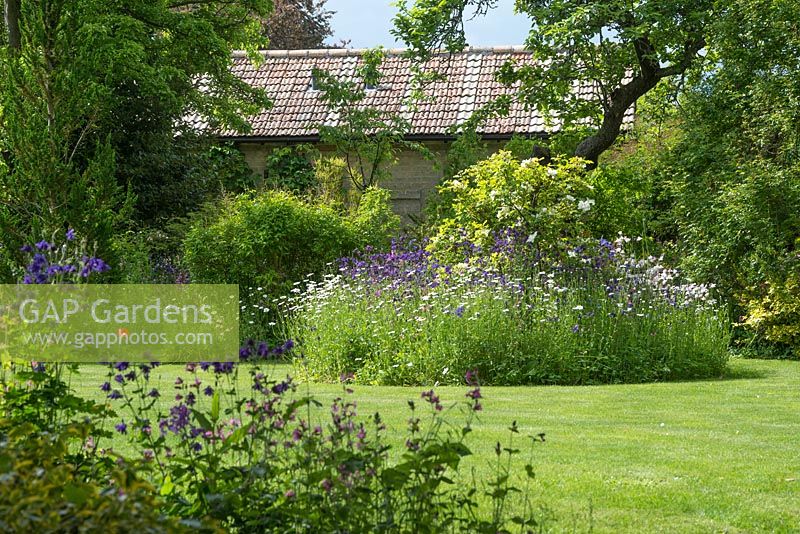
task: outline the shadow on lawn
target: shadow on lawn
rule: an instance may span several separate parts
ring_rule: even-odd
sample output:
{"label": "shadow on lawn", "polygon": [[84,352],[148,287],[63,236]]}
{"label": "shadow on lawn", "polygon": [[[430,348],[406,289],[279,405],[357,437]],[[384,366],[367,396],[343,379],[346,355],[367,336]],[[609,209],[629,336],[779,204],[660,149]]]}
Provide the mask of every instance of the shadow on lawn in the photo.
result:
{"label": "shadow on lawn", "polygon": [[726,368],[721,375],[713,377],[693,379],[689,378],[659,382],[658,383],[672,384],[679,383],[710,382],[755,379],[765,379],[776,375],[777,374],[774,370],[757,369],[746,367],[736,363],[736,360],[732,360],[728,364]]}
{"label": "shadow on lawn", "polygon": [[724,380],[759,379],[767,378],[775,374],[774,372],[768,372],[765,370],[749,368],[743,367],[735,364],[731,365],[732,361],[727,367],[725,372],[719,379]]}

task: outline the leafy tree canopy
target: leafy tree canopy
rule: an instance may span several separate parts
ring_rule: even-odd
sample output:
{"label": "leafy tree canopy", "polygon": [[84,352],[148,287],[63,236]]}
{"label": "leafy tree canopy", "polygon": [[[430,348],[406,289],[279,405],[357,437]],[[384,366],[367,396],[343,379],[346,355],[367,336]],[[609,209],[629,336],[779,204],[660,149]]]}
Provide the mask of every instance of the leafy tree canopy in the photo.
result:
{"label": "leafy tree canopy", "polygon": [[[717,14],[712,0],[645,0],[638,2],[623,0],[516,0],[517,11],[530,17],[532,26],[526,44],[538,61],[532,65],[505,64],[496,75],[507,84],[520,83],[519,98],[546,116],[555,112],[567,128],[586,124],[587,119],[597,126],[577,144],[574,155],[596,162],[599,156],[612,145],[620,132],[625,111],[663,79],[684,75],[699,62],[706,43],[707,30]],[[393,33],[405,42],[416,60],[424,61],[438,50],[453,52],[462,50],[467,44],[463,23],[465,16],[484,15],[497,4],[497,0],[417,0],[412,6],[405,0],[400,0]],[[594,84],[598,88],[595,98],[587,100],[573,93],[575,82]]]}
{"label": "leafy tree canopy", "polygon": [[247,127],[242,117],[267,104],[266,95],[235,77],[229,69],[232,48],[253,50],[265,44],[259,20],[270,13],[272,0],[157,0],[106,1],[102,0],[6,0],[3,7],[6,32],[0,46],[0,199],[0,227],[3,237],[3,254],[11,256],[28,237],[42,237],[70,225],[104,249],[113,230],[126,221],[133,198],[125,189],[138,193],[144,185],[166,179],[147,170],[163,168],[175,153],[159,149],[186,135],[193,127],[184,118],[193,113],[209,126]]}
{"label": "leafy tree canopy", "polygon": [[800,4],[792,0],[735,0],[727,4],[728,14],[714,22],[711,35],[715,46],[709,50],[710,61],[705,76],[681,95],[679,142],[665,157],[665,181],[674,192],[674,220],[682,240],[680,249],[683,266],[698,279],[713,280],[736,306],[732,316],[742,318],[751,331],[770,341],[794,347],[795,356],[800,353],[800,175]]}
{"label": "leafy tree canopy", "polygon": [[321,142],[334,146],[338,155],[346,160],[346,172],[353,186],[362,194],[371,187],[376,186],[390,175],[389,167],[396,162],[396,155],[400,149],[415,150],[428,159],[433,156],[422,144],[406,140],[406,136],[411,128],[410,122],[398,114],[390,113],[374,106],[364,105],[368,90],[379,90],[383,74],[380,69],[386,51],[379,48],[366,51],[361,57],[362,63],[357,67],[355,79],[342,79],[324,70],[312,69],[315,86],[320,92],[319,96],[329,110],[339,116],[339,124],[333,126],[326,124],[318,124]]}
{"label": "leafy tree canopy", "polygon": [[326,0],[274,0],[274,8],[265,25],[265,31],[269,41],[269,48],[278,50],[283,49],[312,49],[323,48],[325,39],[332,35],[330,20],[333,12],[326,9]]}

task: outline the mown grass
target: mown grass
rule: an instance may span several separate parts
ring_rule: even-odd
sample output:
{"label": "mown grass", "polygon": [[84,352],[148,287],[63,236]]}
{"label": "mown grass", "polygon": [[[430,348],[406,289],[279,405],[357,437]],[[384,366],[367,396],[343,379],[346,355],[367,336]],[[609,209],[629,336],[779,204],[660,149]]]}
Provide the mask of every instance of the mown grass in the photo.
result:
{"label": "mown grass", "polygon": [[[491,474],[494,443],[508,439],[507,427],[515,419],[525,433],[546,432],[547,442],[535,446],[533,462],[536,469],[535,498],[551,515],[550,529],[559,532],[800,532],[800,362],[780,361],[734,360],[730,363],[734,378],[707,381],[630,385],[558,387],[485,387],[485,407],[469,441],[475,454],[466,464],[480,480]],[[407,399],[419,399],[419,388],[358,386],[354,394],[363,417],[379,411],[388,425],[392,442],[400,448],[408,414]],[[85,367],[74,384],[80,392],[101,399],[102,395],[97,386],[103,381],[104,371],[96,367]],[[324,403],[341,393],[339,385],[311,384],[307,389]],[[445,387],[436,389],[444,401],[461,401],[467,388]],[[163,384],[172,382],[176,368],[161,367]],[[289,372],[289,367],[277,367],[275,373]],[[518,457],[521,470],[526,454]]]}

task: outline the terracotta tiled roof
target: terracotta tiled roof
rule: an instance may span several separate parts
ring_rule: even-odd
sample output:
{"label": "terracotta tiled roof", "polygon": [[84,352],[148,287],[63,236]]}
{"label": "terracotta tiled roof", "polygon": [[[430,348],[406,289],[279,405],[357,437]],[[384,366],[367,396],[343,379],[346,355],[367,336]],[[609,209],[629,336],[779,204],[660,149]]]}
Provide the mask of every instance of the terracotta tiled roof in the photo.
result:
{"label": "terracotta tiled roof", "polygon": [[[426,68],[438,68],[446,73],[446,79],[427,86],[426,93],[434,97],[431,101],[419,102],[413,110],[404,103],[411,91],[411,61],[402,55],[403,50],[388,50],[380,69],[384,76],[378,89],[368,91],[364,104],[400,114],[411,122],[412,128],[410,135],[416,137],[446,137],[451,126],[465,121],[474,111],[500,95],[513,93],[516,88],[503,86],[494,79],[495,71],[508,60],[524,63],[532,61],[532,55],[521,47],[497,47],[480,49],[468,49],[459,54],[435,56]],[[336,125],[337,117],[327,109],[311,86],[312,68],[326,70],[337,77],[354,78],[364,50],[342,49],[318,50],[263,51],[264,61],[256,68],[243,52],[234,53],[233,72],[251,85],[264,88],[273,102],[272,108],[248,119],[253,128],[249,134],[244,135],[231,131],[222,132],[221,137],[242,139],[255,138],[262,139],[313,138],[318,134],[315,124]],[[537,112],[515,101],[508,116],[489,120],[479,131],[486,136],[508,137],[514,134],[545,135],[559,128],[556,120],[548,127]],[[583,95],[590,98],[594,89],[588,85],[575,88]],[[630,123],[633,115],[632,110],[625,119]]]}

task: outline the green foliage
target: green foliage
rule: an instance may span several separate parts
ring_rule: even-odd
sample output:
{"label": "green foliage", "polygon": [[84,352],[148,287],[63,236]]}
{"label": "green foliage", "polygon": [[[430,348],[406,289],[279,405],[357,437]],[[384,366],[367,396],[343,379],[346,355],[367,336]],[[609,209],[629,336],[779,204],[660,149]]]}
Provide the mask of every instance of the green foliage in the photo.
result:
{"label": "green foliage", "polygon": [[747,303],[747,319],[746,324],[770,342],[786,345],[792,348],[796,354],[800,354],[800,262],[794,266],[795,270],[789,274],[787,278],[774,284],[769,284],[765,296]]}
{"label": "green foliage", "polygon": [[650,200],[651,181],[643,178],[640,173],[628,166],[620,167],[605,166],[597,169],[587,176],[587,180],[592,186],[596,203],[589,215],[586,225],[593,235],[610,238],[617,232],[627,235],[646,236],[651,215],[646,202]]}
{"label": "green foliage", "polygon": [[443,2],[438,0],[416,0],[410,8],[406,0],[397,1],[399,14],[394,19],[395,28],[391,33],[404,41],[415,55],[425,57],[434,51],[443,50],[453,53],[460,52],[468,45],[462,20],[470,14],[474,17],[488,13],[491,8],[495,7],[495,0],[447,0]]}
{"label": "green foliage", "polygon": [[[395,454],[385,435],[386,428],[379,414],[366,419],[359,418],[350,387],[330,402],[330,409],[320,413],[321,403],[309,396],[297,395],[293,379],[276,380],[261,360],[242,365],[188,366],[169,387],[180,396],[169,408],[156,405],[149,394],[158,383],[149,372],[132,371],[118,386],[120,406],[130,424],[120,436],[148,461],[161,466],[150,473],[158,482],[167,509],[184,518],[211,517],[235,532],[448,532],[499,532],[520,524],[526,532],[539,526],[528,489],[534,472],[530,464],[521,473],[513,473],[510,463],[519,452],[519,427],[512,423],[508,443],[497,445],[492,475],[479,483],[466,475],[463,460],[473,454],[468,446],[474,414],[482,408],[481,391],[475,382],[459,406],[465,415],[461,426],[452,417],[441,415],[444,405],[434,391],[422,392],[422,408],[412,402],[405,446]],[[150,418],[161,421],[165,437],[148,430]],[[491,505],[491,512],[480,509],[481,498]],[[244,348],[255,358],[256,345]],[[110,368],[108,376],[109,383],[118,371]],[[515,511],[508,505],[519,504]]]}
{"label": "green foliage", "polygon": [[374,187],[370,187],[364,193],[350,221],[360,248],[368,246],[380,250],[387,249],[392,239],[398,235],[400,230],[400,218],[392,211],[391,192],[387,190]]}
{"label": "green foliage", "polygon": [[[796,127],[800,111],[800,79],[797,68],[800,34],[792,28],[800,13],[797,3],[778,0],[761,2],[734,2],[714,27],[714,65],[701,81],[682,97],[683,120],[678,141],[664,160],[664,174],[671,177],[670,189],[674,200],[673,216],[677,224],[684,267],[698,279],[715,281],[731,304],[731,314],[751,331],[747,337],[760,336],[797,346],[793,333],[798,327],[798,317],[791,309],[797,269],[797,237],[800,233],[800,142]],[[746,46],[741,36],[749,35],[748,42],[757,42],[759,46]]]}
{"label": "green foliage", "polygon": [[[634,65],[634,75],[641,75],[642,60],[659,65],[681,65],[702,47],[704,32],[711,19],[713,3],[709,1],[679,2],[644,2],[635,6],[621,0],[609,0],[588,5],[575,0],[531,1],[521,0],[517,9],[531,17],[538,29],[530,32],[526,44],[539,60],[550,59],[552,63],[540,63],[515,69],[503,69],[503,75],[521,78],[524,86],[522,90],[524,97],[538,106],[541,111],[559,110],[568,122],[586,118],[598,119],[612,98],[608,93],[624,85],[626,74]],[[599,81],[605,102],[583,99],[571,89],[574,81]],[[686,46],[695,46],[691,56],[686,54]],[[570,54],[559,54],[566,48],[570,49]]]}
{"label": "green foliage", "polygon": [[151,254],[144,235],[136,232],[130,231],[113,236],[112,249],[119,259],[115,275],[118,282],[130,284],[145,283],[152,277],[153,267],[151,259]]}
{"label": "green foliage", "polygon": [[[520,84],[515,90],[515,97],[537,109],[544,118],[557,115],[563,130],[571,130],[574,125],[583,132],[573,154],[596,163],[601,153],[611,146],[619,134],[624,114],[638,99],[656,86],[659,80],[683,74],[702,59],[697,54],[706,46],[705,35],[716,13],[713,0],[668,2],[654,0],[632,4],[624,0],[609,0],[587,3],[581,0],[518,0],[515,5],[517,11],[530,17],[532,29],[525,44],[537,61],[521,65],[508,62],[498,70],[497,77],[507,85]],[[437,51],[460,52],[467,44],[464,28],[465,17],[485,14],[497,4],[494,0],[416,0],[410,8],[406,0],[400,0],[393,34],[405,42],[415,60],[426,61]],[[596,98],[587,98],[574,90],[577,83],[597,86]],[[586,121],[597,129],[586,131]]]}
{"label": "green foliage", "polygon": [[440,187],[464,170],[476,164],[488,156],[488,148],[474,128],[464,128],[458,134],[457,138],[448,148],[446,155],[447,159],[444,168],[442,180],[437,188],[428,195],[423,211],[422,232],[427,233],[443,220],[453,216],[452,205],[452,194]]}
{"label": "green foliage", "polygon": [[137,232],[129,231],[116,235],[111,245],[118,259],[112,272],[115,283],[140,284],[185,283],[189,281],[189,276],[182,264],[180,253],[181,240],[186,231],[182,227],[176,230],[171,229],[167,232],[155,229],[144,229]]}
{"label": "green foliage", "polygon": [[108,245],[110,234],[123,226],[138,195],[137,216],[148,222],[163,218],[204,196],[209,188],[194,172],[208,168],[208,162],[197,163],[197,155],[204,150],[195,146],[193,126],[186,121],[187,112],[209,127],[247,128],[242,118],[267,104],[263,90],[252,88],[229,71],[232,48],[255,49],[261,41],[259,16],[265,16],[271,7],[271,0],[245,0],[234,2],[202,0],[191,5],[174,0],[163,2],[138,1],[118,2],[61,0],[54,2],[21,2],[20,30],[23,37],[19,48],[2,46],[2,75],[0,83],[0,140],[6,168],[0,171],[0,188],[9,196],[0,219],[8,248],[15,249],[20,240],[35,235],[45,235],[67,223],[96,242],[103,257],[111,262]]}
{"label": "green foliage", "polygon": [[[797,362],[744,360],[732,359],[728,379],[598,387],[481,387],[483,411],[479,413],[466,442],[473,454],[463,459],[460,471],[468,484],[477,480],[480,517],[488,516],[490,504],[482,496],[482,483],[495,477],[497,464],[494,449],[498,440],[508,448],[506,423],[516,418],[520,430],[509,447],[523,450],[510,464],[512,483],[525,492],[524,486],[513,479],[526,475],[525,463],[533,464],[536,476],[527,493],[548,521],[540,528],[546,532],[578,531],[651,532],[662,530],[666,520],[683,531],[738,529],[748,532],[792,531],[800,521],[795,481],[784,479],[797,454]],[[355,403],[364,422],[377,410],[387,427],[384,444],[391,445],[390,462],[401,455],[409,411],[405,399],[415,400],[417,417],[425,424],[428,405],[414,388],[376,387],[355,387],[348,400]],[[298,394],[310,394],[326,406],[311,409],[313,420],[326,419],[331,399],[340,396],[340,384],[299,383]],[[448,410],[450,403],[463,397],[464,387],[436,387],[444,408],[443,419],[459,428],[463,422],[456,409]],[[172,390],[176,377],[187,378],[182,365],[158,367],[151,382],[163,391]],[[85,396],[101,396],[96,387],[106,372],[101,366],[89,366],[77,386]],[[527,433],[546,430],[548,441],[528,451]],[[736,446],[743,440],[758,442],[761,456],[755,464],[753,448]],[[513,492],[504,509],[513,515],[522,511]],[[276,365],[268,376],[284,377],[286,366]],[[117,451],[129,450],[125,442],[115,440]],[[597,475],[599,471],[614,473],[613,484],[607,477]],[[249,388],[241,372],[236,383]],[[210,398],[199,396],[201,404]],[[514,524],[507,529],[516,534]]]}
{"label": "green foliage", "polygon": [[302,195],[316,191],[318,187],[314,166],[308,158],[309,149],[301,146],[288,146],[275,149],[266,156],[265,179],[265,185],[271,188],[285,190],[298,195]]}
{"label": "green foliage", "polygon": [[[1,420],[0,431],[3,437],[0,441],[0,529],[6,532],[90,532],[101,531],[118,532],[135,530],[141,532],[187,532],[201,526],[210,527],[199,522],[182,525],[178,520],[167,517],[160,511],[160,505],[153,487],[140,479],[132,465],[114,467],[111,458],[90,458],[97,453],[92,444],[92,425],[70,424],[60,430],[41,431],[29,423],[19,423],[9,427],[8,420]],[[92,466],[91,459],[98,463]]]}
{"label": "green foliage", "polygon": [[239,284],[242,310],[240,333],[241,339],[257,339],[276,340],[274,329],[276,319],[273,300],[288,293],[302,279],[328,271],[335,260],[363,247],[385,247],[399,228],[399,218],[391,212],[390,192],[371,187],[363,195],[361,204],[350,217],[327,205],[302,200],[286,192],[274,191],[241,195],[212,206],[194,216],[183,244],[183,261],[193,282]]}
{"label": "green foliage", "polygon": [[383,50],[379,48],[363,53],[357,66],[355,80],[339,80],[335,75],[319,69],[313,69],[315,88],[320,91],[320,98],[338,118],[339,124],[335,126],[324,124],[317,125],[322,143],[333,145],[337,154],[347,162],[346,171],[354,188],[360,192],[380,184],[390,173],[390,167],[395,163],[398,151],[402,149],[414,150],[430,158],[430,152],[421,144],[407,141],[405,137],[411,127],[410,123],[401,116],[364,103],[368,91],[382,91],[380,84],[383,76],[379,69],[384,56]]}
{"label": "green foliage", "polygon": [[328,206],[345,208],[345,205],[352,203],[346,201],[347,192],[353,194],[353,191],[346,192],[344,186],[344,182],[347,171],[347,162],[341,157],[333,156],[335,157],[318,157],[314,163],[314,168],[315,180],[318,185],[318,188],[314,195],[319,201]]}
{"label": "green foliage", "polygon": [[534,157],[534,151],[537,144],[537,141],[533,139],[523,137],[518,135],[515,135],[505,144],[504,149],[512,154],[517,159],[521,161]]}
{"label": "green foliage", "polygon": [[[489,148],[475,129],[478,118],[473,116],[471,120],[459,130],[457,138],[450,146],[447,151],[447,160],[442,180],[437,189],[428,198],[424,210],[426,230],[437,227],[443,220],[454,217],[453,208],[454,197],[453,191],[443,186],[452,180],[462,172],[489,157]],[[543,141],[515,135],[502,147],[519,161],[527,160],[535,157],[543,158],[546,152],[542,149]],[[549,162],[541,161],[542,165]]]}
{"label": "green foliage", "polygon": [[199,209],[205,203],[211,201],[226,193],[240,193],[255,187],[255,176],[239,150],[228,144],[212,144],[207,140],[186,134],[182,139],[171,141],[141,152],[127,161],[128,168],[125,172],[134,173],[139,177],[131,183],[138,197],[136,218],[150,226],[164,226]]}
{"label": "green foliage", "polygon": [[442,221],[431,241],[432,248],[443,253],[455,250],[464,239],[482,247],[489,245],[495,232],[510,228],[517,229],[529,236],[542,251],[554,249],[562,238],[580,235],[583,217],[593,206],[591,186],[583,180],[584,162],[578,159],[565,160],[554,167],[547,167],[532,159],[519,162],[509,151],[501,151],[458,174],[456,178],[442,184],[441,191],[452,199],[453,216]]}
{"label": "green foliage", "polygon": [[641,122],[632,133],[629,139],[616,149],[608,153],[608,157],[602,160],[599,167],[587,175],[586,179],[592,185],[596,204],[589,214],[587,225],[593,236],[610,237],[618,233],[655,240],[662,244],[674,243],[676,239],[676,223],[672,208],[669,180],[669,173],[665,168],[665,156],[674,144],[677,131],[674,127],[662,131],[660,127]]}
{"label": "green foliage", "polygon": [[357,248],[358,242],[354,232],[342,217],[329,207],[306,203],[285,192],[267,192],[258,194],[247,194],[222,201],[218,214],[207,220],[196,218],[184,241],[185,260],[193,281],[204,283],[232,283],[244,286],[261,286],[274,295],[287,291],[293,282],[302,279],[308,272],[321,272],[327,263]]}
{"label": "green foliage", "polygon": [[[50,431],[58,432],[67,426],[92,416],[96,421],[100,421],[112,414],[107,407],[76,396],[64,379],[69,372],[77,376],[77,368],[73,365],[52,365],[45,370],[41,364],[11,364],[5,363],[1,381],[3,394],[0,398],[0,418],[5,426],[10,427],[25,425],[41,432]],[[104,435],[101,431],[96,437]]]}
{"label": "green foliage", "polygon": [[448,147],[447,154],[447,162],[444,171],[444,179],[447,180],[455,177],[461,172],[483,160],[489,155],[487,146],[475,129],[466,129],[461,132],[453,143]]}
{"label": "green foliage", "polygon": [[706,279],[716,279],[731,297],[742,291],[759,290],[755,285],[772,277],[788,274],[792,265],[794,243],[800,229],[800,217],[796,208],[800,205],[800,173],[777,168],[743,163],[738,169],[723,174],[712,168],[696,175],[678,175],[675,211],[683,213],[685,218],[680,221],[686,266]]}
{"label": "green foliage", "polygon": [[[238,130],[248,129],[244,117],[268,104],[264,91],[250,86],[229,70],[232,49],[254,50],[266,46],[266,40],[261,34],[261,24],[272,8],[272,0],[240,0],[233,2],[214,0],[201,0],[188,5],[180,0],[171,0],[155,3],[144,0],[131,0],[122,5],[106,2],[70,1],[84,9],[77,11],[73,29],[94,32],[111,40],[116,48],[105,50],[80,50],[78,55],[86,55],[97,61],[95,74],[100,74],[109,93],[101,123],[102,131],[110,132],[122,159],[136,156],[135,151],[148,152],[169,141],[176,127],[190,132],[185,114],[188,109],[194,112],[210,127],[228,126]],[[203,84],[195,83],[202,75]]]}
{"label": "green foliage", "polygon": [[[9,167],[0,169],[0,190],[4,201],[0,205],[0,229],[3,235],[4,255],[10,264],[18,264],[22,261],[19,250],[22,245],[71,227],[96,244],[98,253],[113,262],[115,258],[110,248],[111,236],[128,220],[132,212],[134,197],[117,185],[114,173],[114,154],[107,142],[92,148],[82,155],[87,158],[81,163],[74,160],[70,144],[60,137],[60,130],[49,130],[41,116],[25,102],[15,98],[3,103],[5,134],[0,141],[10,153]],[[36,91],[27,81],[24,86],[6,87],[0,91]],[[62,124],[58,128],[70,129],[69,125]]]}
{"label": "green foliage", "polygon": [[[737,0],[730,3],[713,28],[715,64],[711,66],[703,82],[693,89],[697,99],[693,107],[703,108],[703,114],[697,108],[695,117],[703,121],[697,129],[718,135],[721,147],[734,148],[738,157],[756,157],[784,164],[796,163],[799,157],[800,135],[797,129],[800,89],[800,70],[797,65],[800,54],[800,33],[795,25],[800,15],[800,6],[790,0]],[[703,94],[709,101],[700,100]]]}
{"label": "green foliage", "polygon": [[[5,359],[0,374],[0,528],[9,532],[56,531],[62,525],[80,525],[83,520],[88,525],[118,525],[125,521],[126,514],[131,514],[131,521],[151,520],[153,525],[159,516],[152,508],[153,494],[139,483],[128,468],[116,469],[111,457],[101,457],[96,441],[110,437],[110,432],[103,428],[103,422],[114,415],[110,407],[79,396],[67,383],[78,376],[78,366],[73,364],[10,363]],[[114,485],[121,491],[131,491],[131,500],[126,506],[125,499],[117,499]],[[143,502],[149,505],[145,511],[141,509]]]}

